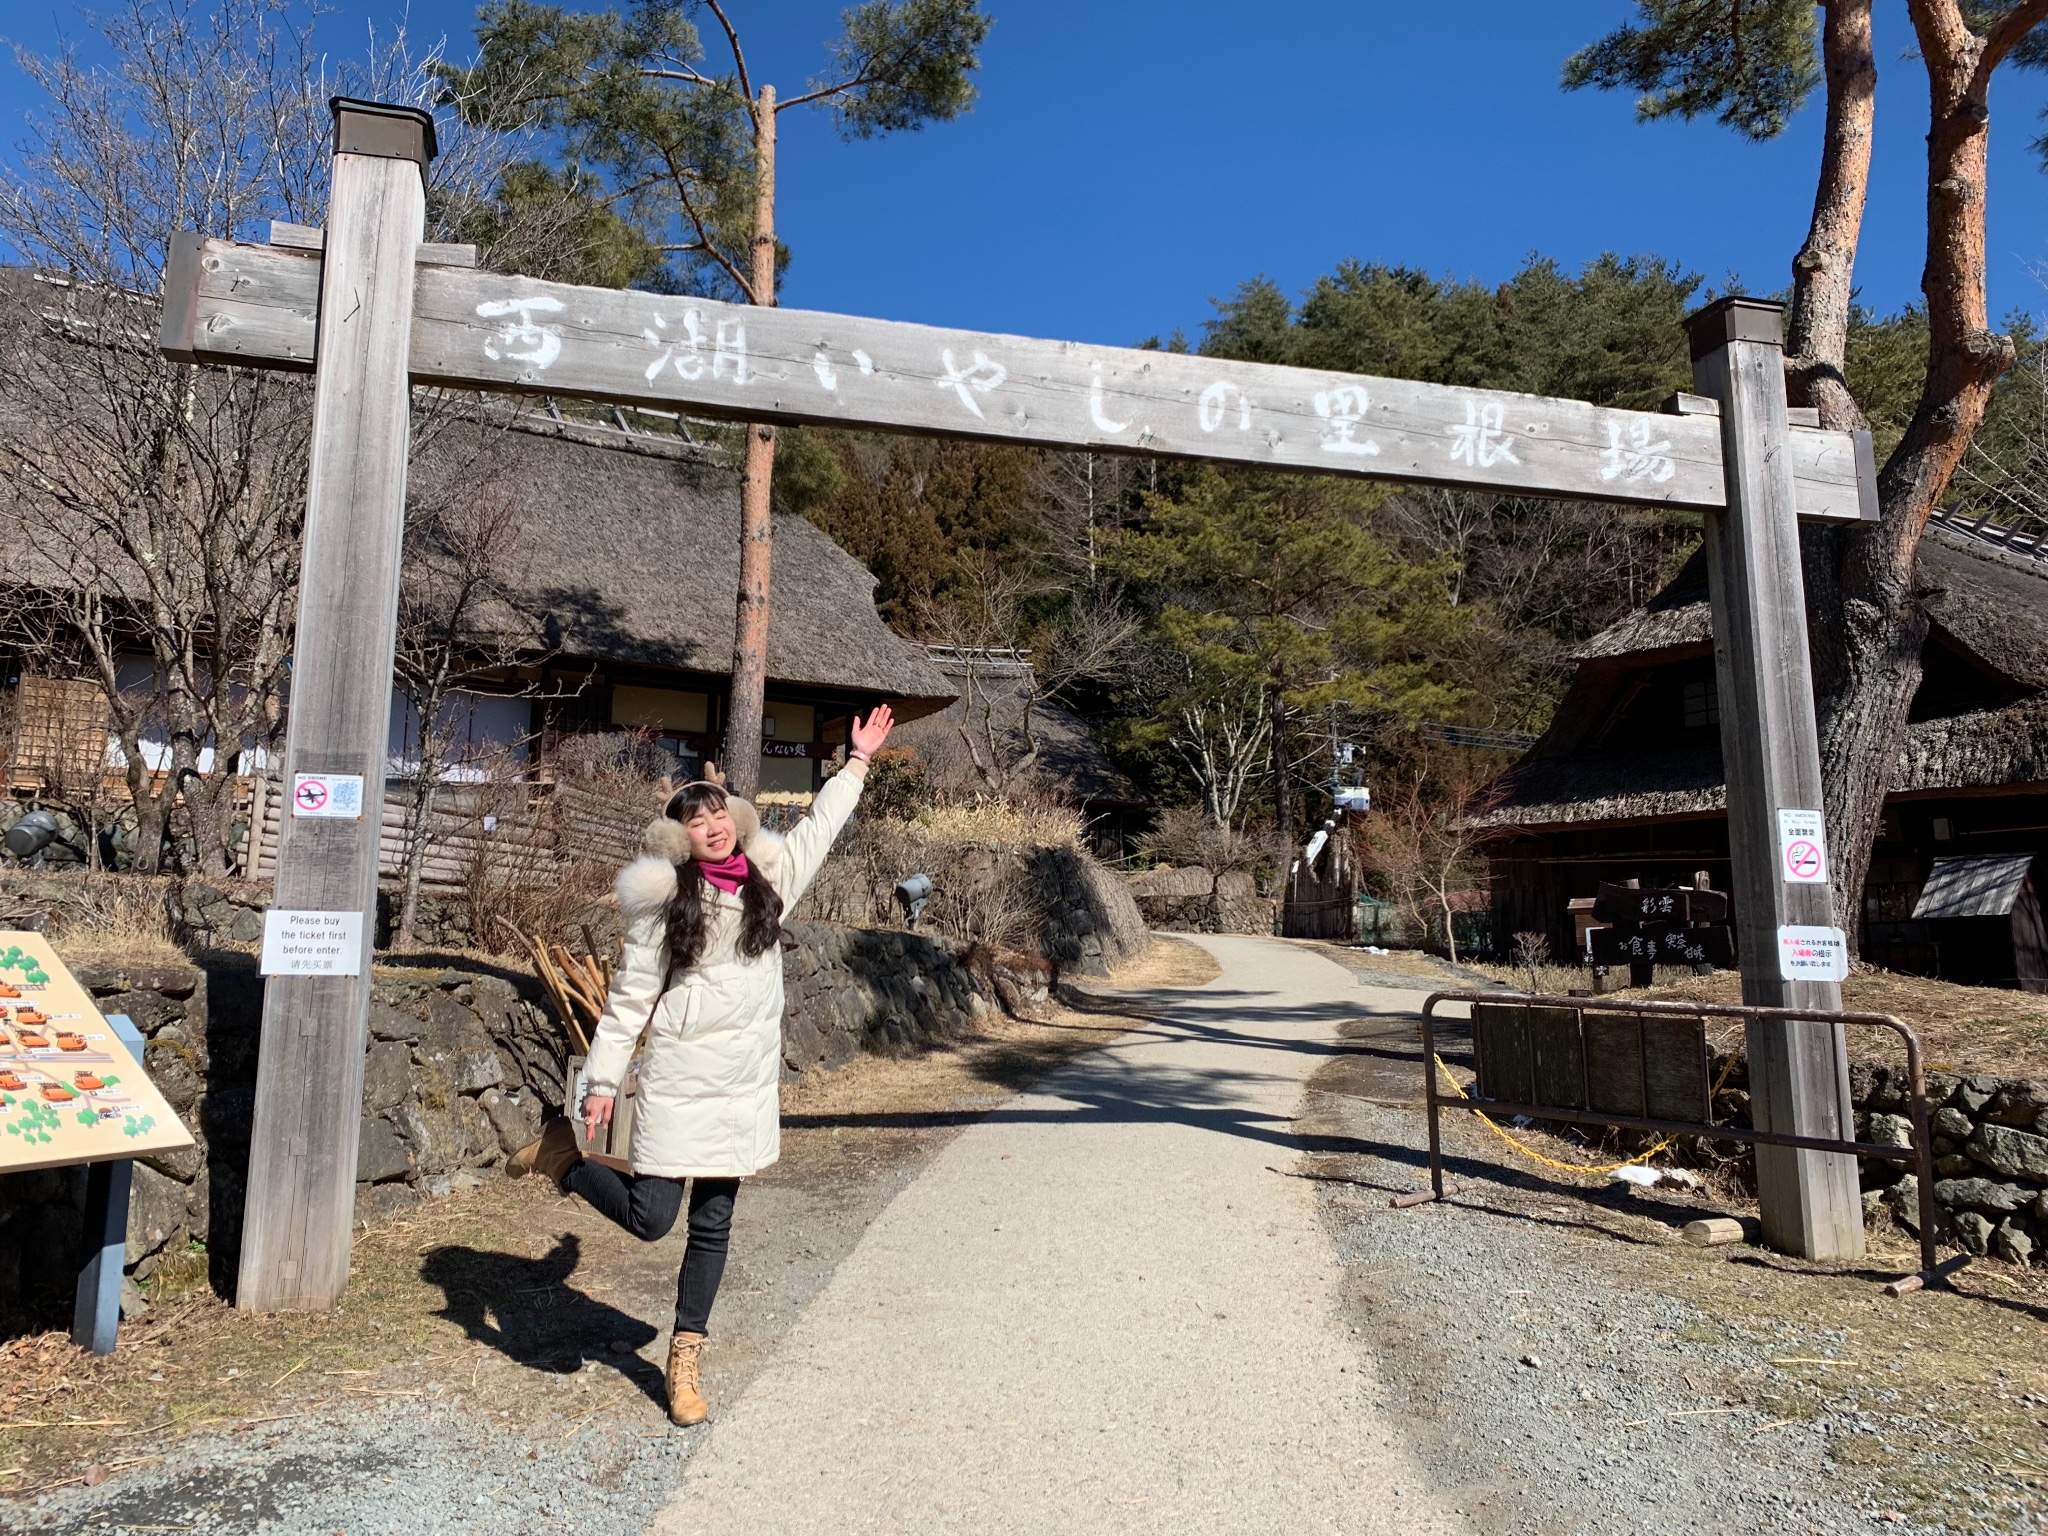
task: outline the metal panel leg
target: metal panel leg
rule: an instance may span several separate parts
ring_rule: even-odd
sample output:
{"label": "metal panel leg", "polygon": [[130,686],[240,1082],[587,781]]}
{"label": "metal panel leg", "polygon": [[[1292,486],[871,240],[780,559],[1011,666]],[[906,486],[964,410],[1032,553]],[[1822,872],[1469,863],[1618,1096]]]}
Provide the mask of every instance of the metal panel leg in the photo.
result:
{"label": "metal panel leg", "polygon": [[133,1166],[127,1159],[93,1164],[89,1168],[83,1240],[85,1256],[77,1286],[72,1337],[75,1343],[97,1355],[113,1354],[117,1339],[125,1256],[125,1236],[128,1218]]}

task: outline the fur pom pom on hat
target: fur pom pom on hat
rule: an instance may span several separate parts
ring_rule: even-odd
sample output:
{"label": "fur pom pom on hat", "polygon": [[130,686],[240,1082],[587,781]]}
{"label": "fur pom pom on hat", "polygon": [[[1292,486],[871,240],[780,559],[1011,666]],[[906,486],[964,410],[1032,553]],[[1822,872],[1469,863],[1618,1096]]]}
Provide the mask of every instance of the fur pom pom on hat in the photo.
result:
{"label": "fur pom pom on hat", "polygon": [[[678,865],[690,857],[690,845],[686,827],[664,815],[655,817],[643,834],[643,846],[646,852]],[[738,846],[741,852],[752,852],[761,835],[759,815],[751,803],[737,796],[728,794],[726,804],[735,824]]]}

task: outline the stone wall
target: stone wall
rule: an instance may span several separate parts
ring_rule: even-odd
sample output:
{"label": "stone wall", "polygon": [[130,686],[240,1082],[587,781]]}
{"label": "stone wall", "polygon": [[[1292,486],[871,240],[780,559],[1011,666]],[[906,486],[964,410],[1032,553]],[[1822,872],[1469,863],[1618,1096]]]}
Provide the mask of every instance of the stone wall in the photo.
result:
{"label": "stone wall", "polygon": [[[2017,1264],[2048,1264],[2048,1083],[2035,1080],[1929,1071],[1926,1086],[1934,1160],[1938,1239],[1975,1255],[1989,1255]],[[1851,1093],[1857,1139],[1876,1145],[1906,1147],[1912,1144],[1908,1080],[1903,1068],[1851,1060]],[[1917,1237],[1919,1227],[1918,1178],[1911,1164],[1864,1159],[1859,1163],[1867,1222],[1894,1222]],[[1740,1061],[1727,1073],[1726,1091],[1716,1101],[1729,1124],[1750,1125],[1746,1064]],[[1749,1154],[1739,1143],[1723,1141],[1714,1150],[1747,1161]],[[1726,1058],[1716,1055],[1711,1068],[1718,1078]]]}
{"label": "stone wall", "polygon": [[[1936,1177],[1934,1189],[1940,1236],[1975,1255],[1991,1255],[2019,1265],[2048,1263],[2048,1083],[2035,1080],[1929,1072],[1927,1084]],[[1857,1063],[1852,1076],[1858,1135],[1880,1145],[1910,1146],[1910,1111],[1904,1072]],[[1866,1211],[1874,1218],[1885,1214],[1918,1234],[1918,1177],[1902,1165],[1864,1164]]]}
{"label": "stone wall", "polygon": [[[784,953],[785,1012],[783,1033],[785,1078],[838,1067],[860,1053],[893,1054],[908,1052],[960,1037],[1000,1004],[996,963],[943,938],[912,933],[852,928],[794,921],[787,926]],[[1050,979],[1041,973],[1023,982],[1023,990],[1013,993],[1021,1011],[1032,1007],[1031,986],[1036,981],[1040,1003]],[[1001,967],[1015,987],[1021,972]]]}
{"label": "stone wall", "polygon": [[1215,877],[1206,869],[1165,865],[1126,875],[1125,885],[1150,928],[1178,932],[1271,934],[1275,931],[1278,901],[1258,896],[1252,874],[1234,870]]}
{"label": "stone wall", "polygon": [[1138,954],[1148,942],[1146,921],[1121,878],[1103,867],[1086,851],[1068,846],[1031,849],[1026,865],[1041,916],[1040,949],[1058,971],[1099,977]]}
{"label": "stone wall", "polygon": [[470,968],[427,971],[379,967],[373,978],[357,1170],[360,1198],[379,1212],[476,1183],[539,1133],[544,1114],[563,1105],[567,1042],[537,983],[521,973]]}
{"label": "stone wall", "polygon": [[[530,977],[472,966],[459,970],[380,967],[374,972],[358,1163],[359,1197],[371,1210],[387,1210],[479,1180],[537,1132],[544,1110],[561,1105],[566,1054],[561,1032]],[[263,987],[251,957],[216,950],[203,966],[135,967],[83,964],[72,967],[103,1013],[127,1013],[145,1036],[145,1069],[195,1137],[195,1148],[137,1161],[133,1178],[126,1265],[137,1282],[207,1280],[232,1295],[249,1149]],[[85,1183],[82,1168],[0,1176],[0,1314],[36,1313],[61,1320],[78,1265]]]}

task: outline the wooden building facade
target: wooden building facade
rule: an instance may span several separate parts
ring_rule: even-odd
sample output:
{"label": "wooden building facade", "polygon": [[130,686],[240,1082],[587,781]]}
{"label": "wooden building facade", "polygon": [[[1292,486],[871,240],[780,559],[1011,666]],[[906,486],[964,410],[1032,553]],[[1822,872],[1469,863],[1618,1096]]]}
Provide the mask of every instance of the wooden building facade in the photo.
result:
{"label": "wooden building facade", "polygon": [[[2048,876],[2048,556],[2004,531],[1938,517],[1922,543],[1919,569],[1933,621],[1922,655],[1923,675],[1896,763],[1862,904],[1860,941],[1863,957],[1884,967],[1962,981],[2048,990],[2039,951],[2026,936],[2039,930],[2039,889]],[[1580,951],[1570,903],[1592,897],[1603,880],[1682,885],[1704,870],[1726,890],[1728,850],[1711,619],[1703,560],[1696,555],[1654,599],[1581,647],[1575,679],[1545,735],[1499,780],[1497,800],[1475,820],[1484,835],[1496,934],[1541,933],[1559,958]],[[1969,922],[2006,924],[2005,948],[1958,928],[1944,899],[1923,903],[1936,870],[1955,861],[1995,861],[2006,880],[1970,908]],[[1974,910],[1994,898],[2008,903],[1999,915]]]}

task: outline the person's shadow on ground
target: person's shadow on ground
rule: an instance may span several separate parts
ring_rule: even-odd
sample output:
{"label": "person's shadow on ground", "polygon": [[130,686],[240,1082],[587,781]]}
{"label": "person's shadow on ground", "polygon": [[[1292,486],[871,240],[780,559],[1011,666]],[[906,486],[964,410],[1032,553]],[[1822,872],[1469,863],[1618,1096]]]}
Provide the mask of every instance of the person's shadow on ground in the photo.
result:
{"label": "person's shadow on ground", "polygon": [[575,1234],[563,1234],[547,1254],[537,1259],[455,1245],[431,1249],[423,1258],[420,1278],[442,1289],[445,1299],[439,1315],[459,1325],[471,1340],[488,1345],[519,1365],[560,1375],[570,1375],[592,1360],[616,1370],[658,1405],[667,1404],[664,1374],[636,1353],[658,1337],[658,1329],[568,1284],[581,1262],[581,1242]]}

